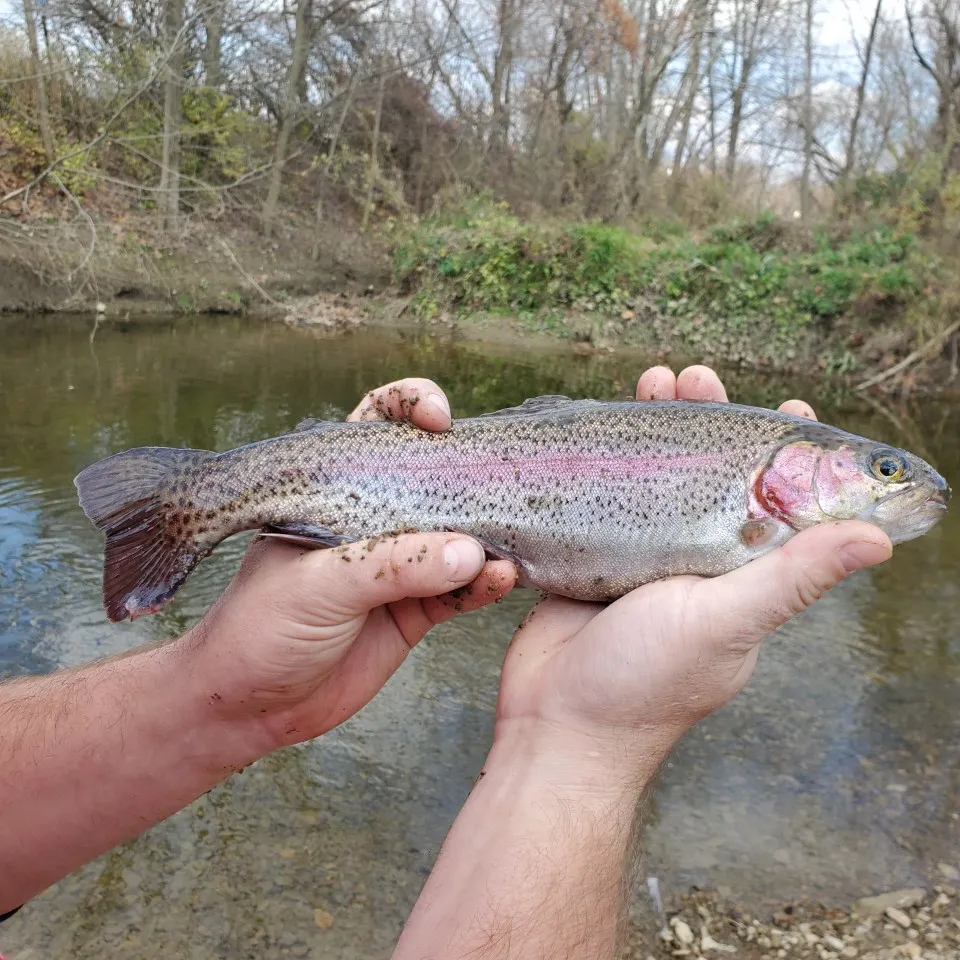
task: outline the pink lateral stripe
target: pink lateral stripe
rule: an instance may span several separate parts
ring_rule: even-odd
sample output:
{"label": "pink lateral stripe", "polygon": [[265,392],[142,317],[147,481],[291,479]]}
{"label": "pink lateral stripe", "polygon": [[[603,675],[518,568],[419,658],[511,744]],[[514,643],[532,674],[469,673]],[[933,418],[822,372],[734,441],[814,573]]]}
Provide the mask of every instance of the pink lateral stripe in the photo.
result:
{"label": "pink lateral stripe", "polygon": [[439,469],[448,474],[473,476],[479,473],[487,477],[514,479],[517,470],[526,476],[565,477],[596,477],[605,472],[606,476],[625,479],[639,478],[683,470],[711,470],[723,465],[722,454],[674,454],[635,456],[616,455],[606,456],[581,456],[559,453],[546,453],[539,456],[505,460],[499,457],[489,457],[438,462],[434,457],[426,461],[408,462],[400,461],[392,463],[385,469],[382,462],[370,465],[370,469],[381,473],[411,475],[434,473]]}

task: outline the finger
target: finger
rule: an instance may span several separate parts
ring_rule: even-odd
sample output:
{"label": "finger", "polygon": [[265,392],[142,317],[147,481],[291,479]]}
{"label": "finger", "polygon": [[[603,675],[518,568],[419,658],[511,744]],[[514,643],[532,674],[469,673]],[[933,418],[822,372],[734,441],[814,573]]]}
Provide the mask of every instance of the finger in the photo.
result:
{"label": "finger", "polygon": [[512,562],[500,560],[487,562],[478,577],[464,587],[437,597],[423,599],[422,605],[431,625],[443,622],[463,613],[480,608],[501,599],[517,585],[517,570]]}
{"label": "finger", "polygon": [[675,400],[677,396],[677,379],[670,368],[663,366],[656,366],[649,369],[642,374],[637,384],[636,395],[637,400]]}
{"label": "finger", "polygon": [[487,562],[475,579],[461,588],[441,595],[421,599],[409,598],[390,605],[390,611],[398,627],[409,645],[413,646],[435,625],[502,599],[515,587],[517,578],[516,568],[508,561],[497,560]]}
{"label": "finger", "polygon": [[811,606],[853,572],[888,560],[892,552],[891,540],[878,528],[859,520],[818,525],[798,534],[783,546],[721,577],[697,582],[691,601],[699,621],[705,624],[720,648],[717,652],[742,656],[774,630]]}
{"label": "finger", "polygon": [[346,616],[356,616],[382,605],[407,598],[436,596],[466,585],[477,577],[485,563],[485,553],[480,544],[470,537],[438,533],[425,533],[379,537],[330,550],[305,554],[301,561],[308,565],[305,574],[323,584],[326,606]]}
{"label": "finger", "polygon": [[717,374],[711,369],[703,365],[694,365],[683,369],[677,379],[677,395],[679,399],[693,401],[710,401],[727,402],[728,398],[725,390]]}
{"label": "finger", "polygon": [[802,417],[811,420],[817,420],[817,416],[811,406],[803,400],[792,399],[782,403],[779,408],[779,411],[790,415]]}
{"label": "finger", "polygon": [[443,431],[451,426],[451,416],[449,404],[445,395],[439,386],[431,380],[423,378],[406,378],[388,384],[371,391],[347,418],[348,421],[372,420],[408,420],[424,430]]}

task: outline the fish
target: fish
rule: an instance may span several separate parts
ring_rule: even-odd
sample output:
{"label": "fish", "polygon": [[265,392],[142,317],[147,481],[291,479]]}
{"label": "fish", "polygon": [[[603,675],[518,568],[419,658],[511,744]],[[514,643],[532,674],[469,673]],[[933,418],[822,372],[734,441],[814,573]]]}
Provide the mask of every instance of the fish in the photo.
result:
{"label": "fish", "polygon": [[446,432],[426,432],[408,422],[304,420],[291,432],[222,452],[145,446],[120,452],[87,466],[75,479],[81,508],[104,536],[103,604],[112,623],[155,612],[170,601],[195,566],[226,538],[248,530],[312,547],[329,548],[398,531],[447,531],[475,536],[490,557],[514,562],[519,585],[579,600],[609,602],[646,583],[677,575],[717,576],[751,562],[813,525],[847,519],[867,520],[884,530],[896,545],[928,533],[945,515],[952,490],[932,466],[909,452],[817,422],[771,410],[729,403],[682,401],[606,401],[542,395],[509,408],[455,421]]}

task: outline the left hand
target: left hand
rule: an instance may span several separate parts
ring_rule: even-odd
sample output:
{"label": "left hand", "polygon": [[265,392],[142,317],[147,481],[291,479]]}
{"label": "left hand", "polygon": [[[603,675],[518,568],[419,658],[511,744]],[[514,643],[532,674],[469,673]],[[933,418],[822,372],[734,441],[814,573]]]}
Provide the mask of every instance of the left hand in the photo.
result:
{"label": "left hand", "polygon": [[[481,545],[468,536],[426,532],[366,541],[335,549],[308,550],[264,539],[253,542],[237,575],[222,596],[187,637],[197,661],[193,672],[210,700],[229,720],[249,720],[268,737],[260,752],[319,736],[350,717],[378,693],[416,645],[434,625],[502,598],[516,583],[516,569],[507,561],[486,561]],[[373,390],[347,420],[379,418],[409,420],[427,431],[449,428],[450,411],[440,389],[429,380],[407,379]]]}

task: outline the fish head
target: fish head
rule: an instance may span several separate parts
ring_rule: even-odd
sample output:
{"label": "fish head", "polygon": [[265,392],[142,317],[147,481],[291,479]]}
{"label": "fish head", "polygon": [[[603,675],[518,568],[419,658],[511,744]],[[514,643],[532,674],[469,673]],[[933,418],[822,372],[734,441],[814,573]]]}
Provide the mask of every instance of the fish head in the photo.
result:
{"label": "fish head", "polygon": [[860,519],[876,525],[888,535],[893,543],[901,543],[924,535],[942,519],[952,494],[946,480],[924,460],[906,451],[850,435],[829,433],[813,427],[813,437],[791,441],[780,447],[757,477],[754,486],[755,503],[758,509],[798,530],[832,520]]}

